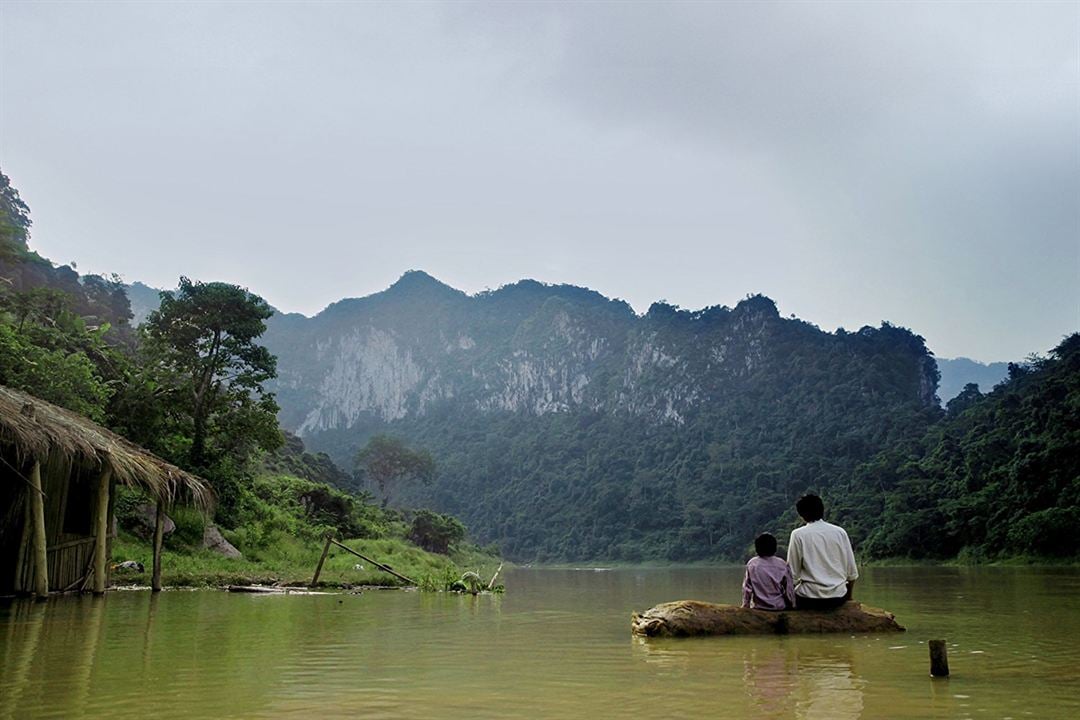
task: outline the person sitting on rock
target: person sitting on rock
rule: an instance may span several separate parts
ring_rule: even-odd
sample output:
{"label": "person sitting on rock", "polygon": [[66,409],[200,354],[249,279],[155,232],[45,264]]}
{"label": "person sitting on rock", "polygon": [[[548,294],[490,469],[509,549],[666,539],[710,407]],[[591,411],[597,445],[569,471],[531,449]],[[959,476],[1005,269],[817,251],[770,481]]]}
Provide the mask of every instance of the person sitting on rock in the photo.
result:
{"label": "person sitting on rock", "polygon": [[840,606],[852,598],[852,593],[858,572],[850,540],[844,529],[824,521],[824,503],[818,495],[808,494],[797,500],[796,510],[806,524],[792,531],[789,542],[787,556],[795,581],[796,609],[832,609]]}
{"label": "person sitting on rock", "polygon": [[776,611],[794,608],[795,603],[793,573],[787,562],[775,556],[777,545],[776,537],[769,533],[763,533],[755,539],[755,550],[757,555],[747,563],[743,589],[742,607]]}

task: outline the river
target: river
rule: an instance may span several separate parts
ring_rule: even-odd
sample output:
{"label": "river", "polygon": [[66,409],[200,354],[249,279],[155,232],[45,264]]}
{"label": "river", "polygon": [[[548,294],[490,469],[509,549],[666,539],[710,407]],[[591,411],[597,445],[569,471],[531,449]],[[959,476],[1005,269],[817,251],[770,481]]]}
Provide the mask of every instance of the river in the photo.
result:
{"label": "river", "polygon": [[[892,610],[909,632],[882,636],[755,637],[646,640],[629,635],[629,614],[663,601],[685,598],[737,603],[742,571],[734,568],[517,569],[506,573],[507,595],[478,597],[376,590],[357,595],[279,596],[234,594],[217,591],[113,592],[103,599],[66,596],[38,604],[24,601],[0,604],[0,718],[339,718],[609,718],[613,717],[698,718],[1080,718],[1080,568],[867,568],[856,589],[860,601]],[[947,639],[952,678],[930,680],[927,639]]]}

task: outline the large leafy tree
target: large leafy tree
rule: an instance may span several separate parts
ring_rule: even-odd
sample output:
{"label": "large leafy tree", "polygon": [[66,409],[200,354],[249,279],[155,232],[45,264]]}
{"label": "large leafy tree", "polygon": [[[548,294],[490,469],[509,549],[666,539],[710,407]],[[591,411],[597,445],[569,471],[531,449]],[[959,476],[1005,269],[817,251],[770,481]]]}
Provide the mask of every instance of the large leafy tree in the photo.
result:
{"label": "large leafy tree", "polygon": [[431,454],[424,450],[413,450],[398,438],[381,434],[374,437],[356,455],[356,466],[359,473],[378,487],[385,507],[389,499],[389,488],[395,483],[410,480],[431,481],[435,473],[435,464]]}
{"label": "large leafy tree", "polygon": [[219,282],[201,283],[182,276],[177,291],[161,294],[161,307],[152,313],[145,324],[146,351],[156,362],[168,391],[163,393],[170,412],[190,430],[181,434],[190,438],[186,463],[195,470],[206,471],[232,457],[244,458],[255,446],[270,449],[281,443],[276,421],[277,406],[272,394],[264,390],[263,383],[276,376],[276,358],[255,340],[265,331],[264,321],[272,315],[272,310],[262,298],[238,286]]}

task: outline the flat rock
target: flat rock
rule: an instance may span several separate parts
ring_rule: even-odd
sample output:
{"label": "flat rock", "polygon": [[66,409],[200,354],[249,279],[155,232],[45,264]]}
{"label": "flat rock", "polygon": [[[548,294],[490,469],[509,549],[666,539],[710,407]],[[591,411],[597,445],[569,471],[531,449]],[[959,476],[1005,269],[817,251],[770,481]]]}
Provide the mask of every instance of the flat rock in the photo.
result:
{"label": "flat rock", "polygon": [[243,558],[242,553],[224,538],[217,526],[213,525],[207,525],[204,530],[202,546],[229,558]]}
{"label": "flat rock", "polygon": [[890,612],[851,601],[836,609],[824,611],[816,610],[767,611],[689,600],[662,603],[644,612],[632,614],[632,634],[653,637],[680,637],[714,635],[759,634],[839,633],[879,633],[904,631]]}

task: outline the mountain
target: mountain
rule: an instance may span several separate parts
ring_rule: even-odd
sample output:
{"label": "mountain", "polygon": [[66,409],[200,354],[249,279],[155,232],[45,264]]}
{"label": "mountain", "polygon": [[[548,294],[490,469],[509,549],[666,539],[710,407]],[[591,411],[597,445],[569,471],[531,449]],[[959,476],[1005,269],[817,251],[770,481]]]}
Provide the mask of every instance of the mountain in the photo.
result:
{"label": "mountain", "polygon": [[941,376],[939,391],[939,396],[943,404],[959,395],[966,385],[970,383],[975,383],[984,391],[988,391],[1008,377],[1008,362],[1001,362],[983,363],[963,357],[951,359],[937,358],[937,363]]}
{"label": "mountain", "polygon": [[131,308],[132,317],[131,324],[136,327],[142,324],[152,312],[160,307],[160,290],[137,281],[125,287]]}
{"label": "mountain", "polygon": [[580,287],[525,281],[469,296],[415,270],[381,293],[335,303],[313,318],[282,313],[270,319],[263,341],[278,358],[277,396],[282,424],[347,468],[357,450],[376,433],[389,433],[432,452],[441,469],[434,484],[397,488],[395,499],[405,504],[424,503],[463,518],[480,541],[497,541],[511,557],[545,559],[695,559],[739,556],[760,530],[780,530],[793,524],[792,499],[809,488],[840,496],[854,467],[901,438],[921,433],[939,416],[936,366],[921,337],[892,325],[829,334],[804,321],[779,317],[774,301],[756,294],[734,306],[689,311],[658,302],[640,317],[626,303]]}

